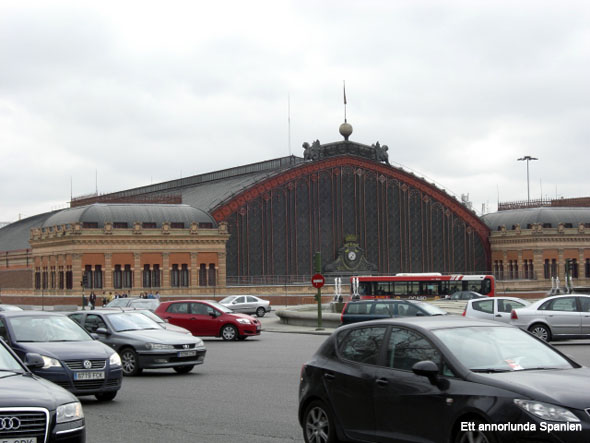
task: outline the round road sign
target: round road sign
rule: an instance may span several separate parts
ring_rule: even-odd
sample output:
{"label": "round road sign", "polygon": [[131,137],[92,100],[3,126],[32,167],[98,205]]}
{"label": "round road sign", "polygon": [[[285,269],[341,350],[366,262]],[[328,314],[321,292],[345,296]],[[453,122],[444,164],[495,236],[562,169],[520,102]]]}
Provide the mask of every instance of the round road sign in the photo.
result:
{"label": "round road sign", "polygon": [[311,280],[312,286],[319,289],[319,288],[323,287],[325,283],[325,279],[323,275],[321,274],[316,274],[314,275],[313,275]]}

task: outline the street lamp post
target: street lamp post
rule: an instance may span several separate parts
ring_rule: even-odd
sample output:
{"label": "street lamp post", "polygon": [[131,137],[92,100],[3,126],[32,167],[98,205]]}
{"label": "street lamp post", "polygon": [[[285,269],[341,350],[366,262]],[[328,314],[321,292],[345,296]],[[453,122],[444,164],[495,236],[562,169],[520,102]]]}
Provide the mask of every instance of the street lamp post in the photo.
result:
{"label": "street lamp post", "polygon": [[527,205],[530,205],[530,190],[529,171],[529,162],[533,160],[538,160],[538,158],[532,157],[528,155],[521,158],[518,158],[517,161],[526,161],[527,163]]}

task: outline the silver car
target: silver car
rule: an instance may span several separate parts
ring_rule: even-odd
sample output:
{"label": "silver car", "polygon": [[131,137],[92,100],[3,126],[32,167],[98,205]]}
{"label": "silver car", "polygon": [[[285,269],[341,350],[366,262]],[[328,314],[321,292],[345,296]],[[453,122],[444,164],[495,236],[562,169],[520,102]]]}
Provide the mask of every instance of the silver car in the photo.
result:
{"label": "silver car", "polygon": [[512,310],[528,306],[530,303],[520,298],[499,296],[500,297],[487,297],[484,299],[472,299],[467,302],[463,315],[465,317],[499,321],[505,323],[510,323],[510,319]]}
{"label": "silver car", "polygon": [[536,302],[526,307],[514,310],[511,317],[511,324],[527,330],[545,341],[561,338],[590,338],[590,295],[570,294],[547,297]]}
{"label": "silver car", "polygon": [[258,317],[263,317],[266,313],[271,311],[270,301],[262,299],[258,297],[250,295],[234,295],[232,296],[227,296],[219,302],[221,304],[235,312],[250,314],[254,314]]}

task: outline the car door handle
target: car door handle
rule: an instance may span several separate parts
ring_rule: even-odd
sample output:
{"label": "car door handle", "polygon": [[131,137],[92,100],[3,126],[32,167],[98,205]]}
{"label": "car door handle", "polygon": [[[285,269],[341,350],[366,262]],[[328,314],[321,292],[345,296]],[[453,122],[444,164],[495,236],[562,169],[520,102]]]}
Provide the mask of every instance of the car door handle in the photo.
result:
{"label": "car door handle", "polygon": [[495,317],[502,317],[502,315],[500,314],[496,314]]}
{"label": "car door handle", "polygon": [[376,383],[380,386],[385,386],[389,383],[387,379],[383,378],[380,378],[376,380]]}
{"label": "car door handle", "polygon": [[328,380],[333,380],[335,378],[334,374],[326,372],[325,374],[324,372],[324,378]]}

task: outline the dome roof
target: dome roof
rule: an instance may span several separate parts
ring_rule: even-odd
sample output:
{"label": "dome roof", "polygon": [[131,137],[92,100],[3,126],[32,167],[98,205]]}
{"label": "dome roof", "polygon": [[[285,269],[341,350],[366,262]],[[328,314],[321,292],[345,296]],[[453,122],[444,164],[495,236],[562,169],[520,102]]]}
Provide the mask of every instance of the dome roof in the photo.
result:
{"label": "dome roof", "polygon": [[126,223],[131,227],[135,222],[146,223],[155,223],[158,228],[165,222],[178,223],[184,223],[185,227],[189,227],[191,223],[211,223],[212,227],[217,225],[213,218],[206,212],[184,204],[127,204],[97,203],[91,205],[71,208],[60,211],[52,215],[45,220],[42,227],[46,227],[78,223],[97,223],[99,228],[104,227],[105,222]]}
{"label": "dome roof", "polygon": [[550,224],[555,229],[560,223],[569,224],[573,227],[577,227],[579,223],[590,224],[590,208],[584,207],[539,207],[533,208],[506,210],[484,215],[482,219],[492,231],[497,230],[499,226],[504,226],[509,229],[518,224],[522,229],[526,229],[530,225],[537,224],[546,225]]}

